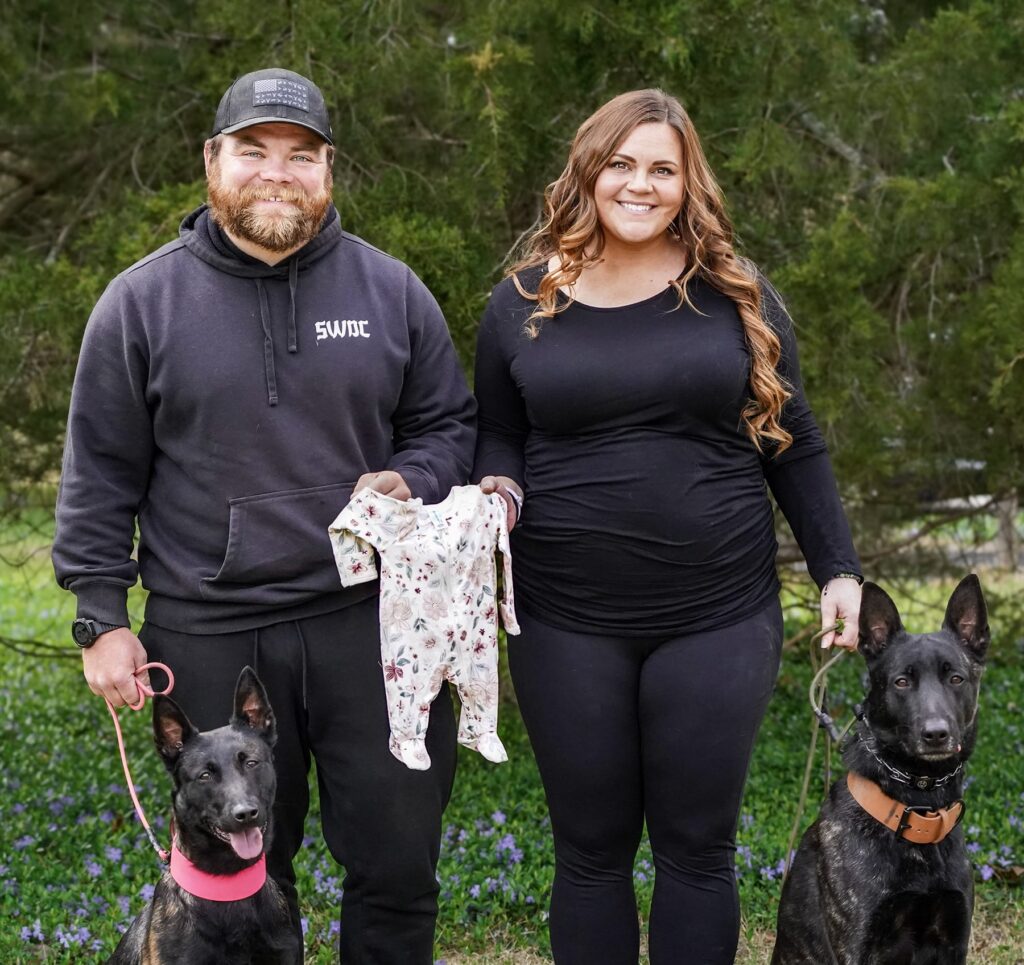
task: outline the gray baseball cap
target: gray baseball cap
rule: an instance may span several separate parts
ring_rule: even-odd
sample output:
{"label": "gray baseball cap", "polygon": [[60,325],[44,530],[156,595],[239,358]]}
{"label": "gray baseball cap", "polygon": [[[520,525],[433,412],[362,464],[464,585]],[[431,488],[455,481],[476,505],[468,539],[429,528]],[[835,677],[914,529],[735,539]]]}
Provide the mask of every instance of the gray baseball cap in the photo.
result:
{"label": "gray baseball cap", "polygon": [[222,97],[217,111],[211,136],[223,133],[231,133],[261,123],[281,122],[297,124],[314,132],[329,144],[333,144],[331,126],[323,95],[317,86],[300,74],[281,68],[268,68],[245,74],[234,81]]}

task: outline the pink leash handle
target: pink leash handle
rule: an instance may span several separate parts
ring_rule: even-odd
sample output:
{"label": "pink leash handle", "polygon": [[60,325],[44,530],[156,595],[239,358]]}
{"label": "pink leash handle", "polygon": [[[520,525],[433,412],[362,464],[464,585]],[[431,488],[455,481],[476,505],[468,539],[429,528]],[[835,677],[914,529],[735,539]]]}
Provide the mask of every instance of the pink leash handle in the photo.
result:
{"label": "pink leash handle", "polygon": [[[169,694],[174,686],[174,677],[170,668],[160,662],[151,662],[138,667],[134,672],[138,696],[138,703],[127,703],[132,710],[137,711],[143,709],[147,697]],[[134,784],[129,767],[123,738],[117,714],[109,699],[104,698],[114,723],[122,764],[129,792],[136,811],[151,844],[162,862],[167,863],[170,858],[170,852],[160,846],[147,820],[134,788]],[[139,679],[139,675],[150,669],[160,669],[169,677],[167,687],[161,691],[155,691]]]}

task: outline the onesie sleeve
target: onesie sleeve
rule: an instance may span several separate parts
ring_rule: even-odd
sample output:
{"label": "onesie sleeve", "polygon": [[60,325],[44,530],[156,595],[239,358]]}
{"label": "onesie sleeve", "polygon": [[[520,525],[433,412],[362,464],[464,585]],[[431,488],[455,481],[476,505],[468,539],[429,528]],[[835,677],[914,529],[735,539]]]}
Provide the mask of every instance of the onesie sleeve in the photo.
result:
{"label": "onesie sleeve", "polygon": [[373,546],[380,546],[382,534],[379,530],[382,514],[373,497],[378,494],[366,489],[355,495],[329,526],[328,531],[341,584],[347,586],[368,582],[377,579],[378,575]]}
{"label": "onesie sleeve", "polygon": [[838,573],[861,575],[861,569],[825,443],[803,389],[793,323],[777,291],[763,276],[759,276],[765,315],[781,341],[780,372],[793,393],[783,409],[782,425],[793,437],[793,444],[778,456],[767,446],[763,461],[764,473],[771,491],[790,526],[807,563],[810,576],[820,588]]}
{"label": "onesie sleeve", "polygon": [[498,603],[504,629],[511,635],[520,635],[520,630],[515,611],[511,552],[504,500],[496,494],[492,494],[489,498],[498,500],[500,504],[495,506],[498,529],[497,547],[502,559],[503,599]]}
{"label": "onesie sleeve", "polygon": [[523,397],[512,375],[513,346],[521,328],[520,312],[514,312],[509,304],[509,293],[512,283],[508,279],[495,289],[485,311],[478,334],[475,370],[475,392],[478,404],[478,432],[473,477],[477,481],[487,475],[503,475],[524,485],[525,467],[524,450],[530,426]]}

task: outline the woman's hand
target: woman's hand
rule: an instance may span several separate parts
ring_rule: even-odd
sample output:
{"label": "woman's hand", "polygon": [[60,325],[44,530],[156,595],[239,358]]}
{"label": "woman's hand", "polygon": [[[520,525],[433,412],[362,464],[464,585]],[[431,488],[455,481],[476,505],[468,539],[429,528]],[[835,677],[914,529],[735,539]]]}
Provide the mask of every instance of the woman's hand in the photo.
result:
{"label": "woman's hand", "polygon": [[[520,508],[524,497],[522,489],[515,481],[508,477],[500,476],[484,476],[480,482],[480,488],[485,494],[498,493],[504,500],[506,504],[507,520],[507,529],[510,533],[518,521]],[[515,501],[518,496],[518,503]]]}
{"label": "woman's hand", "polygon": [[859,614],[861,595],[861,587],[857,580],[851,577],[835,577],[826,584],[821,593],[821,612],[823,629],[831,627],[841,619],[843,623],[843,631],[826,633],[821,640],[821,647],[825,649],[834,645],[850,650],[856,649],[858,641]]}

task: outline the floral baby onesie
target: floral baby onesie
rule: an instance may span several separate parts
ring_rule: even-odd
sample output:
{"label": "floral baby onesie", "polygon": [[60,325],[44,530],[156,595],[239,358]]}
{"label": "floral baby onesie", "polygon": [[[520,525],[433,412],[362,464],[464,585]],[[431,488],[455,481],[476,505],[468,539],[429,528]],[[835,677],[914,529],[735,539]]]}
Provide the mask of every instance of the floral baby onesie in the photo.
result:
{"label": "floral baby onesie", "polygon": [[[351,585],[377,578],[373,547],[381,557],[380,619],[381,651],[393,754],[412,769],[427,770],[431,763],[424,745],[431,705],[445,679],[456,685],[462,704],[458,740],[495,763],[508,758],[496,731],[498,696],[497,610],[508,633],[520,633],[515,616],[505,502],[496,494],[486,495],[476,486],[454,487],[444,502],[425,506],[420,499],[399,501],[366,488],[357,493],[328,528],[342,585]],[[505,602],[497,603],[495,549],[503,554]]]}

